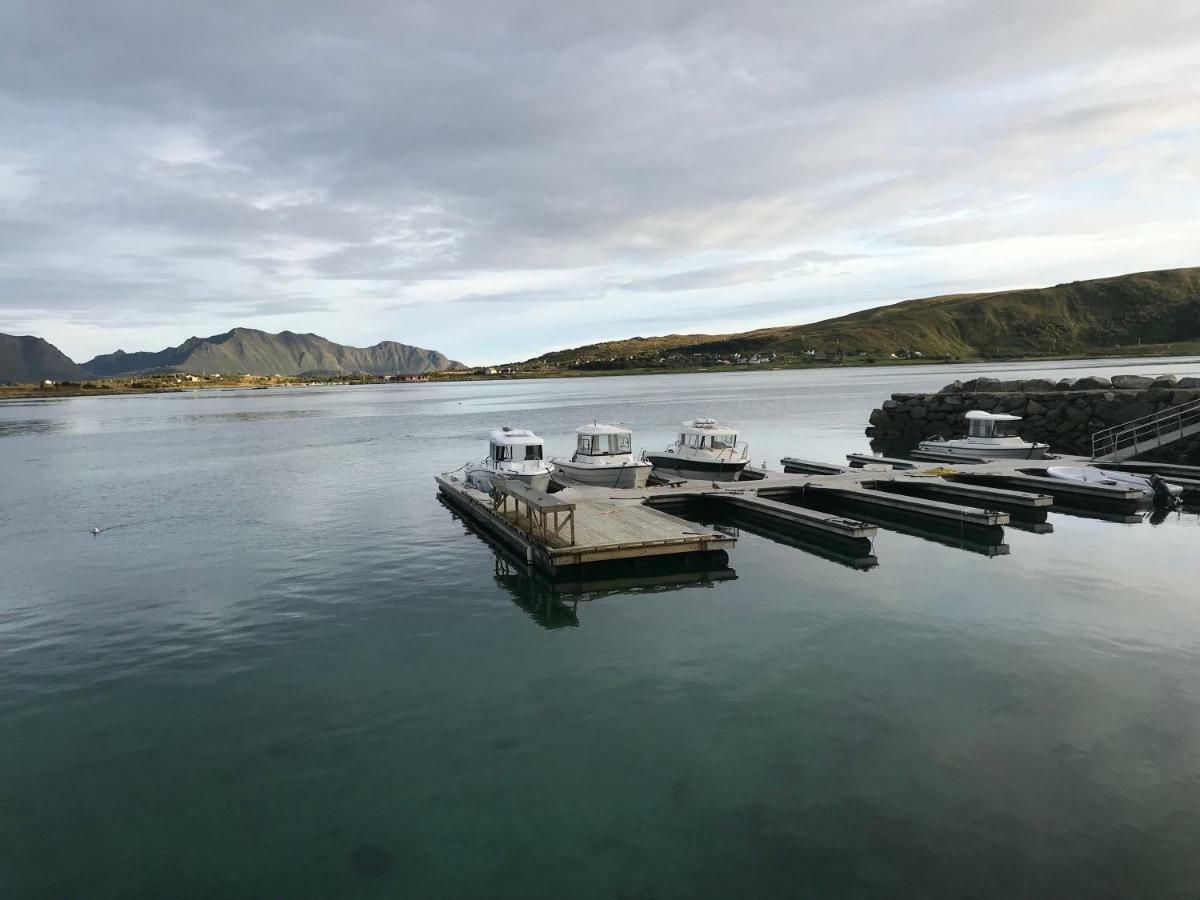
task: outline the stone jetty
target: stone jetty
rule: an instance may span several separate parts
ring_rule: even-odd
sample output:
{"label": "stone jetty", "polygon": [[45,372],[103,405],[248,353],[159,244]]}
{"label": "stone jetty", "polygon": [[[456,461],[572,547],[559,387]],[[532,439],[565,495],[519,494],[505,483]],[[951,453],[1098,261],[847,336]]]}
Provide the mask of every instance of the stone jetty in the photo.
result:
{"label": "stone jetty", "polygon": [[[1020,430],[1024,439],[1049,443],[1054,452],[1084,455],[1091,454],[1091,434],[1200,398],[1200,378],[1178,378],[1172,375],[1116,375],[1110,378],[1090,376],[1069,380],[1028,379],[1007,381],[991,378],[956,381],[931,394],[896,393],[871,413],[867,433],[874,448],[890,454],[910,450],[922,439],[935,436],[953,437],[965,434],[965,412],[974,409],[1020,416],[1024,421]],[[1167,462],[1200,463],[1200,437],[1162,450],[1155,457]]]}

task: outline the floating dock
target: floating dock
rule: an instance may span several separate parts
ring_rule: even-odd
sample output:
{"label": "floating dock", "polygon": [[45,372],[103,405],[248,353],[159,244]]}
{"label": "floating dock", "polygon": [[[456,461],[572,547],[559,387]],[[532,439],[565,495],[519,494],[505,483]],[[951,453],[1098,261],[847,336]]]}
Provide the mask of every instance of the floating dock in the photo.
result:
{"label": "floating dock", "polygon": [[[736,529],[696,523],[735,522],[738,527],[862,570],[877,565],[873,545],[879,527],[989,556],[1005,555],[1004,525],[1041,535],[1054,532],[1046,520],[1048,510],[1118,522],[1140,522],[1150,504],[1137,488],[1049,478],[1044,473],[1048,466],[1090,466],[1091,459],[1061,456],[1052,460],[958,460],[948,463],[847,454],[850,467],[793,457],[782,458],[784,473],[758,467],[737,483],[677,479],[632,490],[573,485],[552,494],[500,479],[490,495],[469,487],[456,475],[436,476],[439,492],[475,529],[504,545],[511,554],[546,573],[579,579],[583,567],[625,565],[633,578],[640,560],[672,565],[724,566],[736,541]],[[1119,465],[1126,470],[1159,474],[1166,480],[1182,484],[1192,496],[1200,495],[1200,468],[1131,462]]]}
{"label": "floating dock", "polygon": [[724,553],[736,543],[734,537],[702,528],[644,504],[614,501],[592,494],[577,498],[572,490],[553,495],[516,485],[497,485],[497,497],[478,491],[453,477],[436,476],[440,492],[453,505],[530,562],[550,573],[586,564],[625,560]]}

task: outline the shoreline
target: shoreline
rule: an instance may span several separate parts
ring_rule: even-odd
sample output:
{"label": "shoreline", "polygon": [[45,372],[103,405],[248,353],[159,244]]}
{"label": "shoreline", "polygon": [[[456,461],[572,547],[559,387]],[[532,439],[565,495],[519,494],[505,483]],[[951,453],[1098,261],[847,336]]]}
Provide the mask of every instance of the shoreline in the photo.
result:
{"label": "shoreline", "polygon": [[[1111,360],[1127,360],[1131,364],[1139,360],[1200,360],[1200,349],[1184,353],[1148,353],[1112,355],[1071,355],[1067,356],[951,359],[917,359],[837,362],[823,361],[752,365],[736,364],[671,368],[535,370],[492,374],[439,372],[426,373],[429,384],[446,383],[662,375],[711,374],[818,369],[872,369],[923,366],[989,365],[1023,363],[1081,362]],[[314,383],[263,383],[254,381],[178,386],[133,387],[125,385],[108,385],[89,387],[75,384],[47,387],[34,384],[0,385],[0,403],[31,400],[40,401],[97,396],[134,396],[188,393],[200,391],[269,390],[280,388],[379,385],[402,385],[406,382],[387,381],[378,376],[356,379]],[[1160,361],[1146,364],[1163,366],[1171,363]]]}

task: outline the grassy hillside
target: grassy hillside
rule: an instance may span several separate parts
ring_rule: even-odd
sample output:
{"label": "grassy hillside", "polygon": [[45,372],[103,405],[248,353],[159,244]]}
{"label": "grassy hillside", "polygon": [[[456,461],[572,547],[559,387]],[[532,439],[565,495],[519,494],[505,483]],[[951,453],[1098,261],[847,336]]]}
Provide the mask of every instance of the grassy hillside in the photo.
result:
{"label": "grassy hillside", "polygon": [[631,367],[658,362],[661,358],[763,353],[791,356],[814,352],[821,357],[843,353],[877,358],[918,353],[927,358],[968,358],[1073,355],[1127,352],[1131,347],[1200,341],[1200,267],[1141,273],[1057,285],[1053,287],[977,294],[959,294],[912,300],[811,324],[777,327],[727,335],[673,335],[600,343],[544,355],[526,364],[534,368],[549,366],[558,368],[601,367],[621,359]]}

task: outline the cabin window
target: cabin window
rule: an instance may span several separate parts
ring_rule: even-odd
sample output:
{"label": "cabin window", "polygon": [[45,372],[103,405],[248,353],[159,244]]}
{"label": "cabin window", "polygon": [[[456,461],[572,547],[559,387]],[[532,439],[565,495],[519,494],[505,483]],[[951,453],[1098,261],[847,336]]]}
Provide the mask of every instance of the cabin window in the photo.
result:
{"label": "cabin window", "polygon": [[541,445],[525,445],[525,460],[541,460],[543,448]]}
{"label": "cabin window", "polygon": [[631,453],[631,436],[627,434],[608,434],[604,435],[578,435],[577,452],[584,455],[599,455]]}
{"label": "cabin window", "polygon": [[492,457],[496,462],[507,460],[513,459],[512,446],[498,445],[492,444]]}
{"label": "cabin window", "polygon": [[708,440],[707,436],[698,434],[685,434],[681,436],[681,442],[686,446],[695,449],[704,449]]}
{"label": "cabin window", "polygon": [[993,436],[993,421],[984,419],[970,419],[968,422],[968,437],[989,437]]}
{"label": "cabin window", "polygon": [[995,435],[999,437],[1019,437],[1018,430],[1019,422],[1009,421],[995,423]]}
{"label": "cabin window", "polygon": [[737,438],[737,434],[728,434],[730,435],[713,436],[712,441],[712,445],[714,449],[727,449],[736,447]]}

